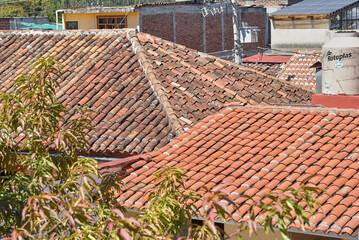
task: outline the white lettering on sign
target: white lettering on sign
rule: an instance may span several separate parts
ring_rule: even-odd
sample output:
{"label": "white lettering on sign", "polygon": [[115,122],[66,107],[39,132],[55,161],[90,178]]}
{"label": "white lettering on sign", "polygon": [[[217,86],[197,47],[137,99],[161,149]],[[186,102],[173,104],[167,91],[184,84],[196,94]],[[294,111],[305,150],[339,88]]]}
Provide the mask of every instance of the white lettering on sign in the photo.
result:
{"label": "white lettering on sign", "polygon": [[337,60],[341,61],[343,59],[350,58],[352,57],[352,53],[343,53],[338,55],[334,55],[331,51],[328,51],[326,55],[327,55],[327,60],[329,61],[333,61]]}

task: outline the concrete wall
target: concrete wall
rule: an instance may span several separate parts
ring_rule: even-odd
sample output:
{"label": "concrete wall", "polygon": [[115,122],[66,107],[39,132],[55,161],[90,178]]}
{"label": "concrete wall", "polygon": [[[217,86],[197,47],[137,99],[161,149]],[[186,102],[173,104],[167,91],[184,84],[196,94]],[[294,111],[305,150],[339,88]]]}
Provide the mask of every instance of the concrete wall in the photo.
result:
{"label": "concrete wall", "polygon": [[[250,237],[248,231],[243,232],[241,235],[244,239],[245,240],[275,240],[276,238],[279,240],[283,240],[283,238],[281,236],[279,231],[271,232],[267,235],[264,230],[263,228],[258,228],[257,234],[252,234]],[[224,230],[227,234],[231,236],[231,235],[236,233],[236,228],[237,230],[238,226],[229,224],[225,224],[224,226]],[[230,240],[238,240],[238,237],[235,237],[235,236],[229,239]]]}
{"label": "concrete wall", "polygon": [[271,49],[288,50],[292,51],[297,49],[304,50],[314,50],[312,49],[320,50],[325,42],[326,40],[326,33],[329,29],[272,29],[271,36]]}
{"label": "concrete wall", "polygon": [[[100,16],[117,16],[126,15],[126,12],[107,12],[105,13],[67,13],[63,14],[64,24],[65,22],[64,29],[66,26],[66,22],[71,21],[77,21],[78,23],[78,28],[81,29],[86,30],[93,29],[97,29],[97,17]],[[130,12],[128,13],[127,14],[127,27],[130,28],[139,28],[139,16],[138,12]]]}

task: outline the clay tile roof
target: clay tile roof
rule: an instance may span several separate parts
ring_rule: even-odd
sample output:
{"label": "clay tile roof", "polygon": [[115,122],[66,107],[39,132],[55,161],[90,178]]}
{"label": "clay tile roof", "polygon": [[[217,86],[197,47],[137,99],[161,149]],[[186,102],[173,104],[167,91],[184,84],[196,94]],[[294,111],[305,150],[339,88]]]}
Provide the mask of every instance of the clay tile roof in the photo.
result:
{"label": "clay tile roof", "polygon": [[277,76],[279,80],[287,81],[292,83],[305,89],[309,89],[310,90],[315,91],[316,87],[316,68],[312,66],[318,62],[321,62],[322,58],[321,55],[321,51],[311,51],[300,51],[293,55],[286,65],[283,68],[280,74]]}
{"label": "clay tile roof", "polygon": [[311,93],[284,81],[278,80],[256,73],[255,70],[247,69],[231,63],[143,33],[137,33],[133,30],[118,30],[100,31],[92,30],[90,31],[51,31],[47,32],[33,31],[0,32],[0,90],[7,90],[12,87],[15,78],[28,72],[30,63],[39,56],[54,56],[63,66],[63,78],[57,92],[57,99],[70,108],[86,105],[94,111],[91,116],[95,128],[89,134],[92,155],[124,156],[150,152],[164,146],[199,120],[218,111],[228,102],[239,102],[243,105],[253,104],[304,103],[310,101]]}
{"label": "clay tile roof", "polygon": [[242,65],[263,73],[269,76],[276,77],[279,75],[283,68],[285,64],[283,63],[258,63],[244,62],[246,63],[242,63]]}
{"label": "clay tile roof", "polygon": [[251,62],[258,63],[256,62],[265,63],[287,63],[291,57],[291,55],[274,55],[260,54],[256,54],[251,56],[250,56],[243,59],[243,62]]}
{"label": "clay tile roof", "polygon": [[[330,196],[323,194],[316,199],[322,204],[324,212],[310,218],[310,226],[309,231],[342,236],[353,236],[358,234],[359,228],[359,139],[359,110],[345,110],[311,107],[289,107],[255,106],[242,107],[238,106],[229,106],[218,113],[207,117],[198,123],[188,131],[160,150],[144,155],[140,164],[123,166],[131,175],[123,179],[127,185],[119,200],[126,203],[126,207],[133,208],[143,207],[146,203],[146,193],[143,187],[149,183],[153,184],[153,172],[165,166],[181,167],[196,179],[188,180],[188,187],[194,187],[198,189],[203,186],[211,187],[227,182],[231,182],[235,185],[230,188],[233,196],[263,194],[276,189],[283,189],[289,186],[298,186],[303,180],[312,175],[311,183],[328,192]],[[129,201],[126,193],[132,191],[136,189],[138,198],[136,207]],[[248,214],[245,202],[241,202],[237,214],[244,216]],[[119,164],[112,162],[113,168]],[[239,201],[238,197],[233,200]]]}

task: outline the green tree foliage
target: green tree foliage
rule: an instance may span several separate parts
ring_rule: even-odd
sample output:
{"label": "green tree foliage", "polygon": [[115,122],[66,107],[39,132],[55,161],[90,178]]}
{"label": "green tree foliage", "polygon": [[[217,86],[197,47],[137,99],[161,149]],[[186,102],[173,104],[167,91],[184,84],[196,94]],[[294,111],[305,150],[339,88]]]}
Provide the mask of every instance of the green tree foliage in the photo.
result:
{"label": "green tree foliage", "polygon": [[[239,206],[231,200],[229,192],[225,190],[225,185],[205,190],[206,194],[202,196],[187,188],[185,184],[188,179],[182,169],[166,168],[155,173],[155,181],[160,182],[159,186],[149,192],[149,206],[135,219],[126,217],[123,209],[117,201],[118,194],[121,194],[121,173],[104,173],[99,171],[96,161],[90,158],[78,158],[77,151],[87,151],[89,146],[85,135],[91,127],[87,109],[68,109],[63,105],[56,102],[55,91],[57,80],[61,78],[60,68],[53,58],[46,59],[41,58],[34,62],[31,73],[17,78],[12,91],[0,93],[0,171],[0,237],[10,239],[186,239],[220,239],[231,237],[215,226],[215,219],[219,218],[224,222],[231,219],[231,215]],[[284,238],[288,240],[287,223],[293,223],[297,218],[303,227],[309,222],[303,203],[307,204],[314,215],[316,202],[315,196],[320,192],[317,188],[303,185],[298,188],[289,188],[283,191],[269,193],[261,197],[242,196],[244,200],[251,201],[250,216],[241,220],[236,234],[240,240],[242,231],[255,232],[258,219],[264,221],[265,231],[272,231],[275,223]],[[193,218],[204,218],[202,225],[191,224]],[[63,116],[75,116],[68,119]],[[201,203],[200,209],[196,204]]]}
{"label": "green tree foliage", "polygon": [[19,0],[6,0],[2,1],[0,0],[0,17],[29,17],[44,16],[48,16],[51,23],[56,21],[55,15],[55,11],[60,8],[59,1],[51,0],[25,0],[27,1]]}

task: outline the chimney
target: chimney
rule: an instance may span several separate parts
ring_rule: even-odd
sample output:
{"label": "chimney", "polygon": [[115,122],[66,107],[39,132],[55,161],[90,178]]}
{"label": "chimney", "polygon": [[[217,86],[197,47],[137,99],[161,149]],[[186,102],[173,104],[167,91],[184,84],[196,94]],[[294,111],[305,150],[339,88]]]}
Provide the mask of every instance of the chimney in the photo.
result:
{"label": "chimney", "polygon": [[317,90],[317,94],[312,95],[312,104],[330,107],[345,108],[352,108],[359,109],[359,33],[352,31],[339,31],[334,34],[334,38],[324,45],[322,49],[323,58],[322,63],[322,78],[316,80],[322,82],[317,85],[322,88]]}

